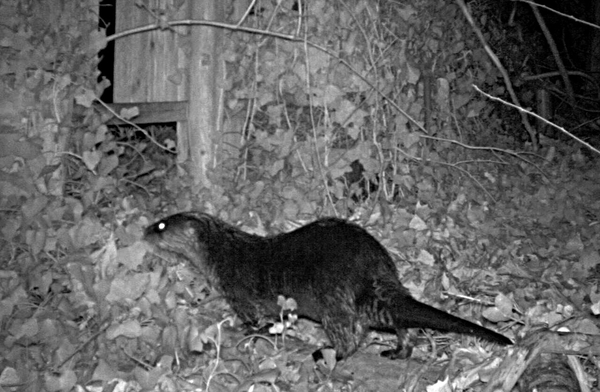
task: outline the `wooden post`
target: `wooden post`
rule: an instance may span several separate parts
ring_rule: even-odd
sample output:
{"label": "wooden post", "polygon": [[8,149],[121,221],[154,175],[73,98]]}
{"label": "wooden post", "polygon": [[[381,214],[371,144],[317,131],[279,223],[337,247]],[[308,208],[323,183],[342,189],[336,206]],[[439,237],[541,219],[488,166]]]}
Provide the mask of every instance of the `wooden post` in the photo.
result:
{"label": "wooden post", "polygon": [[[191,160],[190,171],[195,184],[210,187],[210,182],[207,173],[215,157],[214,144],[218,123],[219,92],[217,81],[220,75],[220,48],[222,44],[222,30],[211,27],[192,26],[191,31],[191,52],[189,68],[189,92],[188,127],[189,155]],[[220,21],[224,19],[222,0],[194,0],[190,2],[192,19]]]}

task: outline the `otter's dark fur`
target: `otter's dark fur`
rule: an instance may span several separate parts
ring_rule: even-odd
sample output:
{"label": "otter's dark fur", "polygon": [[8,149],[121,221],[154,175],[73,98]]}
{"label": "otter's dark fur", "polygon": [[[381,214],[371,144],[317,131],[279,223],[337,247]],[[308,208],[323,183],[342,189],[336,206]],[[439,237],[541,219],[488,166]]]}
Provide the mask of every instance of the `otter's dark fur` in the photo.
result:
{"label": "otter's dark fur", "polygon": [[398,347],[385,355],[394,358],[406,358],[413,352],[406,335],[406,328],[427,328],[469,334],[500,344],[512,344],[509,339],[495,332],[416,301],[398,279],[396,266],[385,248],[360,226],[335,218],[320,219],[289,233],[266,237],[249,234],[212,216],[197,211],[170,216],[148,227],[144,239],[160,250],[174,253],[187,259],[201,272],[206,274],[209,281],[225,298],[242,320],[250,323],[266,316],[277,316],[280,311],[277,301],[278,295],[294,298],[298,305],[297,314],[321,323],[339,358],[347,357],[356,351],[370,328],[395,330],[398,336]]}

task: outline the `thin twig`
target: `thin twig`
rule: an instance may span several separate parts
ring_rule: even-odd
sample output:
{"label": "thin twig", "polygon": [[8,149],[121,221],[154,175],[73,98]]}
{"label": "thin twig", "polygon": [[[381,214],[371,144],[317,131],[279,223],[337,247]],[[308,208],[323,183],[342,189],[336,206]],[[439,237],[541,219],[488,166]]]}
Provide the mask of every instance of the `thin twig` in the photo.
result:
{"label": "thin twig", "polygon": [[530,111],[519,106],[508,102],[498,97],[493,96],[488,94],[484,92],[475,85],[473,85],[474,89],[485,96],[492,100],[499,102],[516,109],[521,112],[531,115],[537,119],[557,129],[590,149],[600,155],[600,151],[588,143],[579,138],[560,126],[531,111]]}
{"label": "thin twig", "polygon": [[542,8],[546,9],[550,11],[566,18],[571,19],[579,23],[581,23],[588,26],[593,28],[600,29],[600,26],[597,25],[575,17],[571,15],[565,14],[547,6],[532,1],[526,0],[511,0],[514,1],[519,1],[525,3]]}
{"label": "thin twig", "polygon": [[251,4],[249,5],[244,14],[240,19],[237,24],[236,27],[239,28],[244,21],[252,10],[256,3],[256,0],[252,0]]}

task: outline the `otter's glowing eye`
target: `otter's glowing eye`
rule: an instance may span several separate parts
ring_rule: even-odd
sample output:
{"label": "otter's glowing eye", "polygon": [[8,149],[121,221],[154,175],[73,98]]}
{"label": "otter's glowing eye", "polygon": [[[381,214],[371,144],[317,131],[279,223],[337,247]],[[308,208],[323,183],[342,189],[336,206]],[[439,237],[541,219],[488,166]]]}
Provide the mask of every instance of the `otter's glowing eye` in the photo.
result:
{"label": "otter's glowing eye", "polygon": [[166,229],[166,223],[162,222],[159,222],[157,226],[158,231],[162,232],[163,231]]}

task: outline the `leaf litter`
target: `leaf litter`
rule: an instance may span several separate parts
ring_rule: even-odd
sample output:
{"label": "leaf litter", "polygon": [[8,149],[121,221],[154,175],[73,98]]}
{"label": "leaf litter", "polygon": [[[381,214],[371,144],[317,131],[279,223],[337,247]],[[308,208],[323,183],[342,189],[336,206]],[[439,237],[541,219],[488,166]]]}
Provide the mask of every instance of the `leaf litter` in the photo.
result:
{"label": "leaf litter", "polygon": [[[97,218],[85,217],[77,227],[66,231],[71,252],[33,261],[26,252],[15,251],[0,270],[2,341],[2,359],[7,365],[0,376],[3,387],[27,390],[68,390],[92,380],[108,383],[121,379],[142,389],[191,390],[198,387],[213,390],[343,390],[382,390],[404,386],[430,385],[430,390],[480,388],[501,366],[506,351],[470,337],[434,332],[419,333],[419,344],[411,361],[389,361],[377,356],[393,336],[374,332],[370,345],[340,365],[336,375],[334,356],[314,362],[312,352],[327,342],[317,324],[288,317],[295,306],[282,299],[282,314],[272,327],[245,338],[224,300],[214,293],[201,276],[183,266],[173,267],[148,252],[147,246],[126,236],[122,228],[108,229]],[[552,342],[539,350],[590,357],[600,354],[591,348],[599,338],[597,317],[600,306],[598,237],[600,176],[591,169],[578,176],[569,176],[565,169],[552,184],[541,182],[537,190],[521,176],[514,176],[515,186],[497,193],[497,203],[488,205],[469,198],[467,189],[445,204],[397,208],[391,220],[382,225],[376,211],[368,217],[371,232],[385,245],[396,260],[401,278],[416,298],[465,318],[484,322],[514,339],[536,343],[535,336],[552,333]],[[140,233],[149,220],[131,215],[127,233]],[[126,246],[117,246],[118,236],[129,239]]]}

